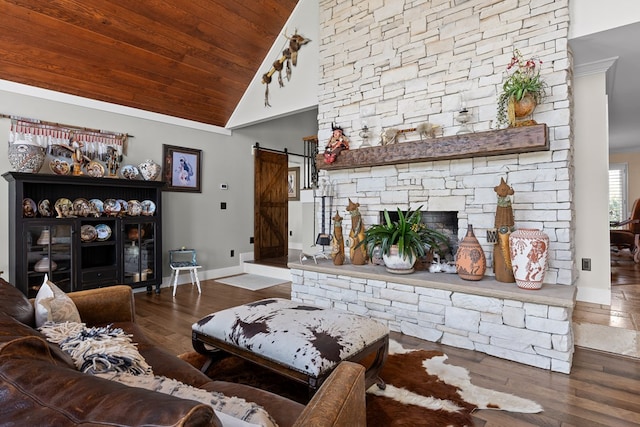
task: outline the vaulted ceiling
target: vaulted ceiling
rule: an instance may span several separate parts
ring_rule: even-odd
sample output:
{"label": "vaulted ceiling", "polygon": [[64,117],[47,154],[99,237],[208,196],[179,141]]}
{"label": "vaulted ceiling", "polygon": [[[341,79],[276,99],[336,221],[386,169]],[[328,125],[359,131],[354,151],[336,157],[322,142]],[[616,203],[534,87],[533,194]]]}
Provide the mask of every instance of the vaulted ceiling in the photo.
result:
{"label": "vaulted ceiling", "polygon": [[0,0],[0,79],[224,127],[294,8],[298,0],[158,0],[136,1],[74,0]]}

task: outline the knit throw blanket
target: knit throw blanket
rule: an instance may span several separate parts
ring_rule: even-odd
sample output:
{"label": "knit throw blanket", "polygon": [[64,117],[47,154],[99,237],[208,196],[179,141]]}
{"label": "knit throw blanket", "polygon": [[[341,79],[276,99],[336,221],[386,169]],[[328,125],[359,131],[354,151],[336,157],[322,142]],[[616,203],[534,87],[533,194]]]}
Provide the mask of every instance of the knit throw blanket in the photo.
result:
{"label": "knit throw blanket", "polygon": [[131,341],[131,336],[126,334],[122,329],[109,326],[87,328],[84,323],[70,322],[58,323],[46,322],[40,329],[50,342],[58,344],[62,350],[71,356],[78,370],[84,373],[94,374],[109,372],[124,372],[134,375],[145,375],[152,374],[152,370],[138,351],[136,345]]}
{"label": "knit throw blanket", "polygon": [[252,426],[269,427],[278,426],[265,409],[256,404],[237,397],[228,397],[221,393],[198,389],[171,378],[155,375],[131,339],[131,335],[126,334],[121,328],[114,328],[110,325],[105,327],[86,327],[85,323],[69,322],[58,323],[48,322],[38,329],[46,336],[48,341],[58,344],[73,360],[76,367],[79,371],[130,386],[154,391],[185,399],[193,400],[210,405],[225,427],[248,427]]}

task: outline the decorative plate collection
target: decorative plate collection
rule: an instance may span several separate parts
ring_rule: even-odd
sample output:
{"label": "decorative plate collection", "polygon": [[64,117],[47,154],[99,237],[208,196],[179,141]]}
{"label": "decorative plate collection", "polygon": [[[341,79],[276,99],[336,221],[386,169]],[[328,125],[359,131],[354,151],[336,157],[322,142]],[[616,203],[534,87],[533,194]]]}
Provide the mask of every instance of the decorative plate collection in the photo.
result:
{"label": "decorative plate collection", "polygon": [[112,235],[112,231],[110,227],[106,224],[98,224],[94,227],[95,226],[89,224],[85,224],[81,226],[81,242],[105,241],[109,239]]}
{"label": "decorative plate collection", "polygon": [[[131,180],[137,180],[156,181],[161,174],[162,167],[157,163],[150,159],[146,159],[137,166],[129,164],[123,166],[118,169],[117,163],[114,169],[108,161],[106,166],[101,162],[97,160],[91,160],[82,165],[82,172],[78,173],[73,172],[73,175],[85,175],[96,178],[109,177],[117,177],[118,173],[121,178]],[[48,163],[50,171],[54,174],[59,175],[71,175],[73,170],[72,161],[64,158],[53,158]]]}
{"label": "decorative plate collection", "polygon": [[45,218],[55,217],[60,218],[89,217],[100,217],[104,215],[113,217],[124,216],[152,216],[155,214],[156,206],[154,202],[150,200],[144,200],[141,202],[137,200],[109,199],[104,200],[79,198],[72,201],[66,198],[57,199],[53,207],[48,199],[44,199],[37,203],[30,198],[25,198],[22,205],[23,209],[23,217],[28,218],[33,218],[39,216]]}

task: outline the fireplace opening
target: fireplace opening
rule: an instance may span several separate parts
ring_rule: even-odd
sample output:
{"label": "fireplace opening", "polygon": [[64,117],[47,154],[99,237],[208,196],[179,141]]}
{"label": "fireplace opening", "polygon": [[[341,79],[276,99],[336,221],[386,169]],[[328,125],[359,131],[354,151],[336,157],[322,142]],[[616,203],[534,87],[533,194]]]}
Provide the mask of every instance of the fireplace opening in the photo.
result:
{"label": "fireplace opening", "polygon": [[[422,211],[422,215],[421,220],[426,226],[440,232],[449,238],[448,240],[451,251],[446,254],[446,261],[452,261],[457,250],[458,244],[458,211]],[[398,211],[388,211],[390,219],[393,222],[398,221]],[[379,211],[379,223],[383,224],[385,220],[384,211]],[[405,210],[403,214],[408,214]]]}

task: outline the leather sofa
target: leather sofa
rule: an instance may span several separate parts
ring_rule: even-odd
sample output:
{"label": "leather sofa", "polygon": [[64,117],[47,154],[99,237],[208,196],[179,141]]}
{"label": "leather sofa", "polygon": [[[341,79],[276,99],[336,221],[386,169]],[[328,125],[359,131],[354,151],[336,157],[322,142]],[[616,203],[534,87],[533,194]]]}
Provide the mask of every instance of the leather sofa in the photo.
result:
{"label": "leather sofa", "polygon": [[[70,358],[55,345],[47,342],[35,327],[33,303],[14,287],[0,278],[0,394],[2,402],[0,406],[0,426],[42,425],[69,426],[75,425],[110,426],[147,425],[162,426],[217,426],[221,425],[213,410],[207,405],[113,382],[77,371]],[[366,426],[364,378],[364,368],[357,364],[343,361],[325,382],[306,406],[277,395],[245,385],[219,381],[209,378],[191,365],[151,342],[136,324],[133,294],[130,287],[120,285],[104,288],[68,293],[77,307],[83,322],[90,326],[114,325],[132,334],[140,352],[153,369],[154,374],[169,377],[202,389],[221,392],[228,396],[237,396],[262,405],[281,427],[296,426]]]}

